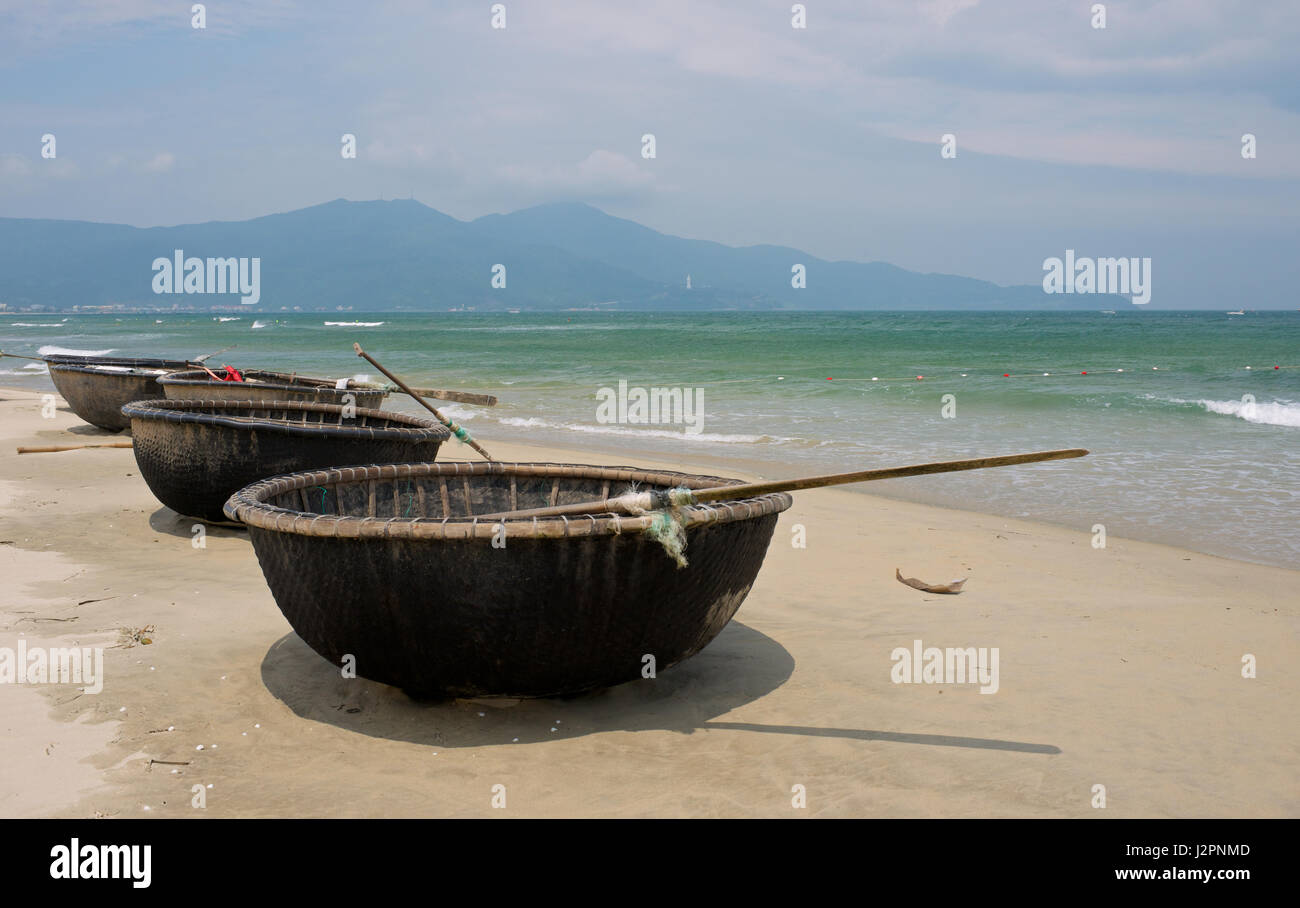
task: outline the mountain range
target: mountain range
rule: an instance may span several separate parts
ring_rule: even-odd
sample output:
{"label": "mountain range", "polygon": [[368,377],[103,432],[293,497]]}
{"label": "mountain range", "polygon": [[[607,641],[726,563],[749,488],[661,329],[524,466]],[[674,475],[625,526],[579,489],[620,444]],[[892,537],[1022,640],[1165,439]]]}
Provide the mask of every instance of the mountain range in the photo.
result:
{"label": "mountain range", "polygon": [[[413,200],[337,201],[249,220],[147,228],[80,221],[0,218],[0,300],[11,309],[39,304],[52,309],[113,305],[169,308],[173,303],[198,308],[239,305],[238,294],[155,293],[155,262],[183,249],[184,257],[260,259],[260,298],[251,309],[443,310],[448,309],[732,309],[1097,309],[1126,302],[1119,296],[1047,295],[1039,285],[1006,287],[962,276],[915,273],[881,262],[824,261],[795,249],[768,245],[737,247],[667,235],[584,204],[555,203],[463,222]],[[792,287],[795,265],[804,266],[806,287]]]}

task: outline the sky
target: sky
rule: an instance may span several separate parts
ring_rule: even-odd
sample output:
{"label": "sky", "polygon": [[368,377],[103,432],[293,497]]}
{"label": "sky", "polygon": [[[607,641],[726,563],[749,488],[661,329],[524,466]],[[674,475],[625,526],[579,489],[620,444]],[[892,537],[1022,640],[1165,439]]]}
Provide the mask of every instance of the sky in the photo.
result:
{"label": "sky", "polygon": [[[194,28],[193,3],[170,0],[68,0],[47,4],[0,0],[0,217],[79,219],[147,226],[249,218],[335,200],[410,197],[463,220],[553,201],[582,201],[663,232],[735,245],[790,245],[824,259],[889,262],[911,270],[958,274],[1004,283],[1041,283],[1044,259],[1065,254],[1151,258],[1153,308],[1300,308],[1300,4],[1290,0],[1132,0],[1105,4],[1105,28],[1096,28],[1095,2],[1053,0],[809,0],[805,28],[792,27],[794,3],[765,0],[504,0],[505,28],[494,28],[492,2],[213,2],[204,5],[205,29]],[[356,136],[356,158],[340,155],[343,134]],[[41,157],[45,134],[55,135],[56,158]],[[941,155],[942,136],[955,136],[956,157]],[[1255,136],[1255,157],[1241,155],[1246,133]],[[642,156],[645,134],[655,136],[655,157]]]}

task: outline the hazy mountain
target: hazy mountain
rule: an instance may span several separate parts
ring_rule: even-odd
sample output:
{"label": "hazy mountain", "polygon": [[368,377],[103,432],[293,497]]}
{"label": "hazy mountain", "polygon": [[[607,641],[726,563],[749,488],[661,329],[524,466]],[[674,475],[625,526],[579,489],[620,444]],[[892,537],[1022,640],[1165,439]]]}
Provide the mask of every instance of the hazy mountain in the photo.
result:
{"label": "hazy mountain", "polygon": [[[0,301],[13,307],[34,304],[63,308],[79,305],[209,306],[237,304],[236,294],[154,294],[152,262],[182,248],[186,257],[260,258],[260,308],[446,309],[460,307],[546,309],[594,306],[617,308],[990,309],[1114,308],[1117,296],[1047,296],[1039,286],[1006,287],[958,276],[914,273],[883,263],[827,262],[793,249],[771,246],[735,247],[665,235],[582,204],[554,204],[462,222],[412,200],[353,202],[338,200],[309,208],[249,220],[151,228],[57,220],[0,219]],[[791,287],[792,266],[805,265],[807,287]],[[493,267],[504,265],[506,288],[492,288]]]}

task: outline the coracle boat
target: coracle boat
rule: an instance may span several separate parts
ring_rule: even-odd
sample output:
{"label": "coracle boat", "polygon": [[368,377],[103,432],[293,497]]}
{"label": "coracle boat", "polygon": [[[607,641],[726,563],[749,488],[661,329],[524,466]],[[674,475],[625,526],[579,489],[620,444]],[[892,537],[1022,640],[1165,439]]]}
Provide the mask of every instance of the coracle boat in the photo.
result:
{"label": "coracle boat", "polygon": [[135,364],[156,364],[159,368],[176,369],[192,369],[198,364],[193,361],[168,359],[157,357],[127,357],[87,354],[45,354],[38,357],[49,365],[57,364],[127,366]]}
{"label": "coracle boat", "polygon": [[224,521],[223,505],[232,494],[253,482],[277,474],[336,465],[435,460],[439,446],[451,436],[449,430],[432,420],[372,409],[313,403],[230,401],[153,400],[132,402],[121,409],[131,423],[135,458],[145,481],[161,503],[182,515],[217,522]]}
{"label": "coracle boat", "polygon": [[357,387],[347,380],[340,382],[276,372],[252,370],[241,373],[242,381],[224,380],[205,370],[173,372],[159,380],[166,398],[176,400],[234,400],[312,402],[344,405],[350,403],[356,407],[379,409],[388,391]]}
{"label": "coracle boat", "polygon": [[91,424],[110,431],[119,431],[128,427],[130,421],[121,414],[121,407],[130,402],[158,397],[161,390],[157,382],[160,377],[178,369],[190,369],[192,364],[182,361],[104,357],[58,356],[45,356],[51,379],[59,393],[67,402],[77,416]]}
{"label": "coracle boat", "polygon": [[238,491],[225,506],[226,517],[245,523],[275,601],[299,636],[315,651],[335,664],[351,654],[358,674],[426,698],[487,696],[538,697],[573,694],[638,679],[651,658],[657,672],[704,649],[733,617],[756,579],[779,516],[792,502],[786,493],[679,508],[676,516],[689,541],[690,564],[682,569],[646,531],[654,517],[611,514],[498,521],[473,516],[530,507],[583,502],[639,489],[705,488],[737,481],[664,471],[575,465],[483,462],[402,464],[304,472],[268,479]]}

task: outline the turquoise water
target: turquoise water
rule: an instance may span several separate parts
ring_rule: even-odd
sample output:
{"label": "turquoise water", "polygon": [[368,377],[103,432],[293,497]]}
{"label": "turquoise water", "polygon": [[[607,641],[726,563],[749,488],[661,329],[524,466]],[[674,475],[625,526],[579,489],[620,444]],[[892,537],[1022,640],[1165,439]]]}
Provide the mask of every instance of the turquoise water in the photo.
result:
{"label": "turquoise water", "polygon": [[[604,313],[238,314],[240,321],[217,322],[209,315],[68,316],[0,315],[0,348],[28,353],[44,348],[192,357],[235,343],[238,347],[212,361],[330,376],[376,375],[350,351],[355,339],[412,384],[496,393],[502,404],[493,410],[448,404],[444,409],[489,444],[495,438],[626,453],[627,459],[675,457],[782,476],[1057,447],[1088,447],[1090,458],[1053,464],[872,484],[862,491],[1090,529],[1101,522],[1109,534],[1165,542],[1253,561],[1296,566],[1300,561],[1300,312],[1253,313],[1236,318],[1220,313],[1121,311],[1113,316],[1091,313]],[[600,422],[598,392],[622,381],[630,387],[702,389],[699,434],[688,434],[682,421],[649,425]],[[48,376],[10,359],[0,360],[0,383],[49,388]],[[325,326],[324,321],[383,321],[377,326]]]}

